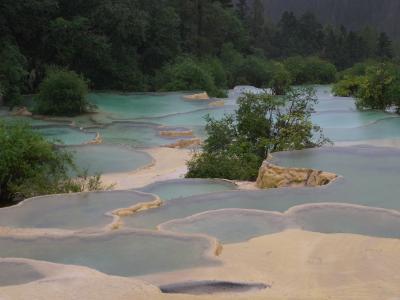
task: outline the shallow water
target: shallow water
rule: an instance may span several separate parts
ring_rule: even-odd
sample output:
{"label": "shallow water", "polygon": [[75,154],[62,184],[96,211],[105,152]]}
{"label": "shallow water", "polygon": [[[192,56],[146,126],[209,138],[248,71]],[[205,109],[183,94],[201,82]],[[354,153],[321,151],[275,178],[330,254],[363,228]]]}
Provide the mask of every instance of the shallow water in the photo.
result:
{"label": "shallow water", "polygon": [[392,211],[358,206],[353,206],[346,204],[317,204],[315,205],[304,205],[293,208],[283,214],[255,210],[235,209],[214,210],[189,217],[166,222],[160,226],[163,230],[191,234],[204,234],[215,237],[223,243],[233,243],[246,241],[254,237],[276,233],[292,228],[331,234],[334,233],[343,233],[364,235],[387,238],[400,238],[400,214]]}
{"label": "shallow water", "polygon": [[42,274],[37,271],[31,266],[27,264],[23,263],[11,262],[6,262],[2,261],[0,264],[0,287],[6,286],[26,284],[27,283],[41,279],[44,277]]}
{"label": "shallow water", "polygon": [[297,211],[293,217],[297,225],[304,230],[325,233],[345,233],[358,234],[379,237],[400,239],[400,213],[396,214],[385,211],[376,210],[372,209],[347,206],[342,206],[332,206],[312,207]]}
{"label": "shallow water", "polygon": [[152,157],[146,153],[127,147],[120,147],[113,145],[107,145],[104,144],[100,145],[91,145],[67,147],[67,149],[73,152],[74,161],[79,168],[83,170],[88,170],[89,175],[109,173],[130,172],[148,165],[152,162]]}
{"label": "shallow water", "polygon": [[231,190],[235,190],[237,188],[236,185],[227,181],[220,180],[204,179],[180,179],[178,180],[171,180],[152,184],[139,190],[143,192],[155,194],[159,196],[163,200],[168,200],[203,194],[213,193],[218,192]]}
{"label": "shallow water", "polygon": [[164,130],[172,130],[175,128],[165,128],[160,126],[162,125],[128,122],[118,122],[110,125],[104,128],[97,129],[105,143],[116,144],[128,145],[136,147],[154,147],[166,145],[170,144],[182,139],[187,139],[193,137],[174,137],[176,138],[163,137],[159,135],[159,131]]}
{"label": "shallow water", "polygon": [[359,127],[353,128],[326,128],[324,131],[325,135],[329,137],[333,141],[341,142],[342,141],[357,141],[387,139],[395,139],[400,137],[400,117],[393,117],[391,118],[383,119],[371,124]]}
{"label": "shallow water", "polygon": [[69,145],[79,145],[87,143],[95,139],[96,133],[92,132],[88,132],[67,126],[61,126],[57,125],[53,127],[43,127],[35,128],[35,132],[36,131],[41,134],[49,141],[56,144]]}
{"label": "shallow water", "polygon": [[285,217],[279,214],[255,211],[231,209],[225,210],[217,210],[204,213],[183,219],[168,222],[162,225],[162,229],[165,230],[190,234],[204,234],[215,237],[223,243],[234,243],[248,240],[253,237],[275,233],[283,231],[288,227]]}
{"label": "shallow water", "polygon": [[204,253],[209,247],[209,241],[203,238],[183,237],[175,237],[157,233],[127,232],[120,231],[109,234],[81,236],[69,236],[61,238],[43,236],[32,239],[27,239],[7,237],[0,237],[0,257],[18,257],[49,261],[57,263],[87,266],[108,274],[122,276],[137,276],[152,273],[171,271],[199,266],[210,265],[216,263],[205,257]]}
{"label": "shallow water", "polygon": [[[166,202],[159,208],[140,212],[122,219],[127,228],[155,229],[159,224],[164,229],[190,234],[201,233],[216,237],[225,243],[240,242],[256,236],[275,233],[290,228],[295,228],[326,233],[350,233],[393,238],[400,238],[400,222],[396,213],[369,208],[376,207],[400,211],[398,172],[400,168],[400,150],[370,147],[329,147],[302,151],[274,153],[274,162],[284,166],[313,168],[336,173],[342,177],[327,186],[316,188],[289,188],[254,191],[237,191],[235,186],[227,182],[208,180],[174,180],[152,184],[140,190],[158,195]],[[151,147],[169,144],[181,138],[165,138],[158,135],[163,126],[193,130],[196,135],[204,138],[205,114],[221,119],[226,114],[234,111],[237,96],[249,87],[243,87],[231,91],[229,99],[225,100],[225,107],[210,109],[208,101],[184,101],[181,93],[155,94],[133,94],[99,93],[90,95],[90,99],[98,105],[100,113],[73,118],[76,125],[95,126],[85,131],[66,126],[54,125],[36,129],[51,140],[58,139],[68,146],[86,143],[95,137],[95,132],[99,132],[106,145],[68,147],[77,151],[76,156],[79,166],[90,169],[91,173],[100,172],[106,173],[130,171],[142,167],[151,161],[147,155],[122,145],[137,147]],[[113,275],[132,276],[206,265],[212,262],[202,256],[209,246],[209,241],[201,238],[177,238],[176,236],[145,232],[120,232],[94,236],[71,236],[63,238],[40,237],[31,240],[0,238],[0,256],[16,256],[62,263],[84,265]],[[42,197],[28,201],[19,207],[0,209],[0,226],[31,228],[56,228],[74,230],[103,228],[114,220],[107,213],[116,209],[154,200],[152,196],[126,191],[105,193],[93,193]],[[333,97],[328,86],[318,86],[316,92],[320,101],[313,116],[313,120],[324,128],[325,135],[334,141],[352,141],[376,139],[400,138],[400,118],[384,112],[357,112],[352,98]],[[362,205],[366,207],[342,205],[338,203]],[[49,124],[37,122],[38,126]],[[320,205],[326,201],[331,205]]]}
{"label": "shallow water", "polygon": [[100,112],[105,112],[111,115],[111,118],[117,120],[130,120],[148,117],[159,117],[171,114],[187,112],[202,108],[207,107],[210,101],[185,101],[182,97],[186,94],[180,93],[146,93],[128,94],[106,93],[91,93],[89,96],[89,100],[97,106]]}
{"label": "shallow water", "polygon": [[210,195],[201,195],[178,199],[172,199],[159,209],[140,213],[132,217],[123,218],[126,226],[140,228],[155,228],[157,225],[173,219],[185,217],[206,211],[227,208],[236,208],[255,209],[284,212],[291,207],[302,204],[327,202],[338,203],[346,203],[400,210],[400,201],[398,201],[398,171],[400,167],[400,150],[383,148],[366,147],[337,148],[333,147],[275,154],[276,159],[279,164],[296,167],[310,167],[336,173],[345,177],[339,179],[327,186],[316,188],[288,188],[253,191],[220,192]]}
{"label": "shallow water", "polygon": [[141,194],[131,191],[113,191],[111,192],[101,192],[45,196],[30,199],[22,203],[22,205],[0,209],[0,226],[19,228],[55,228],[73,230],[88,228],[95,228],[100,229],[113,221],[113,217],[105,214],[119,208],[126,208],[142,202],[149,202],[155,200],[152,195]]}

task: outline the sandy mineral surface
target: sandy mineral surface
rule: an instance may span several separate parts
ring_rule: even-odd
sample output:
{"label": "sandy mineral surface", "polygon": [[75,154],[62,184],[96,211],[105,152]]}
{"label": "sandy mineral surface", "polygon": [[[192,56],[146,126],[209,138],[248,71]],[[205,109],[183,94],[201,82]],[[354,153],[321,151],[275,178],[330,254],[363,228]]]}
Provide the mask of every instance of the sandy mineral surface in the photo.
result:
{"label": "sandy mineral surface", "polygon": [[[161,274],[135,279],[107,276],[96,271],[81,267],[56,265],[52,264],[31,262],[48,277],[28,284],[0,288],[0,299],[83,299],[87,300],[102,299],[213,299],[361,299],[400,300],[400,240],[375,238],[363,236],[343,234],[324,234],[307,232],[299,230],[289,230],[278,234],[259,237],[243,243],[225,245],[219,258],[224,264],[214,267],[193,269],[174,273]],[[185,281],[202,281],[205,280],[219,280],[246,283],[263,283],[271,287],[262,290],[245,293],[235,293],[213,294],[197,296],[192,295],[162,294],[156,286]]]}
{"label": "sandy mineral surface", "polygon": [[122,173],[104,174],[102,177],[102,181],[106,184],[115,184],[114,188],[118,190],[123,189],[139,188],[155,182],[172,179],[183,178],[187,171],[186,162],[191,158],[191,150],[185,149],[179,149],[164,147],[160,147],[143,150],[153,157],[153,163],[150,165],[141,169],[130,172]]}

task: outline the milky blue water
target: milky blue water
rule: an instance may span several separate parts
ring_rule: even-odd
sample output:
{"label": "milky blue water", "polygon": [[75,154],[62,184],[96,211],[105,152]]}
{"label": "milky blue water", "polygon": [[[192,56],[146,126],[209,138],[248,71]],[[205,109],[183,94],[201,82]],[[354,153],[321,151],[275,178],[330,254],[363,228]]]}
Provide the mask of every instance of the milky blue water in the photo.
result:
{"label": "milky blue water", "polygon": [[113,191],[109,192],[100,192],[44,196],[27,200],[20,205],[7,208],[0,209],[0,226],[18,228],[55,228],[73,230],[88,228],[97,228],[99,229],[113,222],[113,217],[107,214],[119,208],[127,208],[139,203],[154,201],[154,196],[142,194],[132,191]]}
{"label": "milky blue water", "polygon": [[95,145],[75,146],[67,147],[67,150],[73,153],[74,160],[78,168],[82,171],[87,170],[89,175],[112,173],[128,172],[137,169],[144,167],[152,163],[153,160],[151,156],[146,153],[139,151],[129,147],[124,147],[113,145],[101,144],[103,145]]}
{"label": "milky blue water", "polygon": [[87,266],[108,274],[122,276],[135,276],[181,269],[216,264],[213,260],[205,258],[204,253],[210,246],[207,239],[192,237],[182,238],[156,233],[129,232],[120,231],[101,235],[76,235],[60,238],[44,236],[32,239],[28,239],[8,237],[0,237],[0,256],[9,257],[19,257],[53,262],[57,263]]}

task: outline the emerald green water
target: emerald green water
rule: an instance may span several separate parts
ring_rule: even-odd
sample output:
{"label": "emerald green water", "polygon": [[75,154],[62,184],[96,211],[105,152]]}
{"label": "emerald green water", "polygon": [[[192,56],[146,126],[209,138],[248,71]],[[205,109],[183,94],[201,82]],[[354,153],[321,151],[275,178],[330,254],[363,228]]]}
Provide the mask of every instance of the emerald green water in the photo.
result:
{"label": "emerald green water", "polygon": [[91,93],[89,96],[89,100],[98,107],[98,111],[108,113],[112,119],[127,120],[149,117],[159,117],[172,114],[188,112],[208,106],[209,101],[185,101],[182,97],[186,94],[180,93],[171,93],[159,94],[153,93],[129,94],[107,93]]}
{"label": "emerald green water", "polygon": [[41,134],[49,141],[56,144],[69,145],[78,145],[87,143],[95,139],[96,133],[83,131],[75,128],[64,126],[58,126],[53,127],[45,127],[35,128],[34,130]]}

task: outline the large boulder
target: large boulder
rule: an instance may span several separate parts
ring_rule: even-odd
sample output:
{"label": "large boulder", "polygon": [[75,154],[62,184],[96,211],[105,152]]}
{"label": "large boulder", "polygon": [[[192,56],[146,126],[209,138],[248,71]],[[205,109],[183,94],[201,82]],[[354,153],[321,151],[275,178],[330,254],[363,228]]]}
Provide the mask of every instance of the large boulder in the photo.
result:
{"label": "large boulder", "polygon": [[313,187],[325,185],[336,179],[338,175],[331,173],[313,169],[303,168],[287,168],[278,166],[271,163],[267,161],[264,161],[260,169],[256,184],[260,188],[268,188],[291,187]]}

